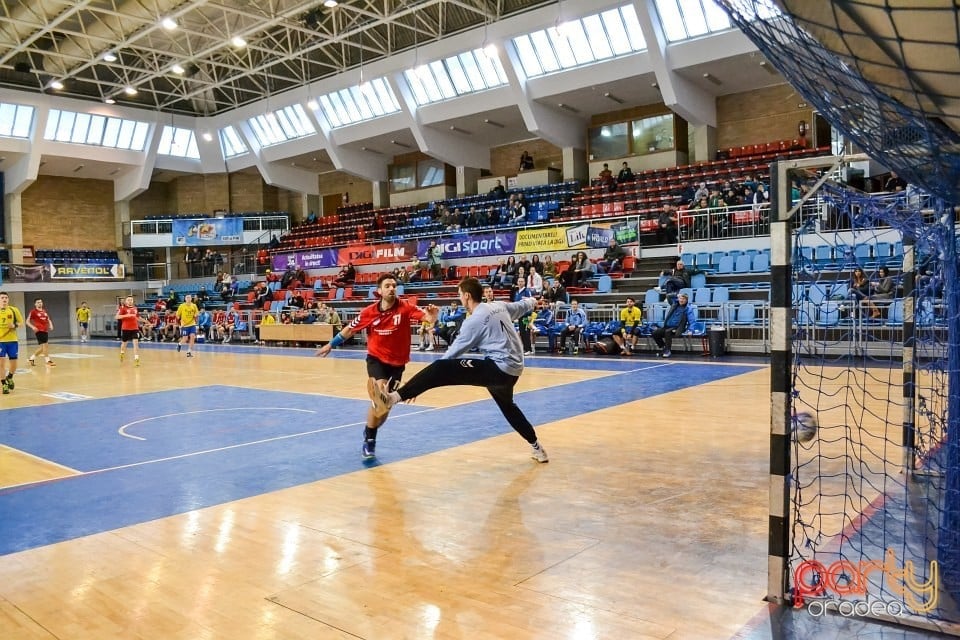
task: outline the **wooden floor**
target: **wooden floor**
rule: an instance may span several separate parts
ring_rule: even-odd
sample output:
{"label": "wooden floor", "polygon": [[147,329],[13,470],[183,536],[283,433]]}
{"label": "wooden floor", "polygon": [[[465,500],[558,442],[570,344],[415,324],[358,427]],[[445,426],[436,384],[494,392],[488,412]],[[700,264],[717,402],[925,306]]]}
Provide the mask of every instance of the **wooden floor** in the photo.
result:
{"label": "wooden floor", "polygon": [[[0,638],[12,640],[205,639],[514,639],[695,639],[731,637],[763,608],[766,576],[769,372],[763,369],[542,424],[533,395],[518,400],[537,428],[552,462],[539,466],[528,458],[528,446],[513,432],[370,468],[357,461],[355,471],[306,484],[0,556]],[[17,390],[2,399],[3,408],[64,405],[64,400],[43,395],[63,392],[103,398],[215,384],[364,398],[362,360],[292,357],[278,350],[208,348],[189,362],[171,350],[146,350],[139,370],[117,361],[114,342],[53,347],[98,357],[59,360],[55,370],[39,367],[17,378]],[[5,448],[0,451],[0,488],[70,475],[74,470]],[[521,378],[520,392],[606,375],[605,371],[530,366]],[[458,388],[423,395],[422,404],[453,407],[484,397],[482,390]],[[391,438],[417,438],[416,429],[397,429]],[[653,359],[638,358],[635,365],[656,365]],[[386,423],[381,449],[389,446]]]}

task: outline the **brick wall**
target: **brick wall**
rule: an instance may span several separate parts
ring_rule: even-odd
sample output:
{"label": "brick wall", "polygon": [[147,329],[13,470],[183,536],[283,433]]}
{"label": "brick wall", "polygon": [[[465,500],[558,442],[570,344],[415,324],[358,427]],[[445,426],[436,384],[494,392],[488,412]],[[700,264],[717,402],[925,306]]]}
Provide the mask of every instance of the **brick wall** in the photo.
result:
{"label": "brick wall", "polygon": [[171,213],[170,204],[170,194],[169,184],[165,182],[155,182],[150,184],[147,190],[131,200],[130,205],[130,216],[132,220],[144,219],[148,216],[155,215],[159,215]]}
{"label": "brick wall", "polygon": [[22,194],[23,242],[38,249],[71,249],[112,250],[116,248],[115,225],[114,187],[112,181],[106,181],[41,175]]}
{"label": "brick wall", "polygon": [[[370,181],[339,171],[321,173],[318,177],[321,196],[335,194],[349,193],[349,203],[373,202],[373,186]],[[336,211],[325,211],[325,215],[332,215]]]}
{"label": "brick wall", "polygon": [[717,98],[717,148],[721,150],[732,147],[771,141],[796,138],[798,134],[797,127],[799,121],[804,120],[808,123],[812,123],[812,109],[808,107],[799,107],[806,101],[788,84],[783,84],[742,93],[734,94]]}

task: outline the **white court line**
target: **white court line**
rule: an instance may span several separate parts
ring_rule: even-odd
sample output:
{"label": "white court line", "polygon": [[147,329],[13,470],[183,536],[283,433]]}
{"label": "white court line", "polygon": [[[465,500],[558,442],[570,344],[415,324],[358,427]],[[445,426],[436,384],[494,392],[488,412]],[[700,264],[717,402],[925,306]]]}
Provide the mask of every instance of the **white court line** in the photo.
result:
{"label": "white court line", "polygon": [[316,411],[303,409],[282,407],[233,407],[229,408],[222,408],[182,412],[153,416],[124,424],[117,430],[121,436],[145,442],[146,438],[126,433],[126,429],[135,425],[155,420],[172,417],[198,414],[225,411],[251,411],[255,412],[262,411],[291,411],[307,413],[316,413]]}
{"label": "white court line", "polygon": [[[81,474],[82,472],[67,466],[14,447],[4,444],[5,445],[0,445],[10,450],[31,458],[40,462],[60,468],[75,474]],[[3,485],[0,489],[4,489],[10,486],[19,486],[17,485]],[[31,483],[23,483],[26,484],[33,484]]]}

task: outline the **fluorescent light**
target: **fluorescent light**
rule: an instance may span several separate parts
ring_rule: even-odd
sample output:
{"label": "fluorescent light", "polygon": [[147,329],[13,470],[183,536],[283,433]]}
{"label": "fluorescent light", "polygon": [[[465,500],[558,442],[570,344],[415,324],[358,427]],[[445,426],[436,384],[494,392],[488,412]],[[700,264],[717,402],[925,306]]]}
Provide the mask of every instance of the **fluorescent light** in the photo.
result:
{"label": "fluorescent light", "polygon": [[323,5],[324,7],[329,8],[333,8],[335,7],[339,4],[337,0],[324,0]]}
{"label": "fluorescent light", "polygon": [[213,139],[213,135],[208,132],[204,132],[201,137],[207,142],[211,142]]}
{"label": "fluorescent light", "polygon": [[185,73],[185,69],[179,64],[175,64],[171,67],[171,71],[175,73],[176,74],[181,75]]}
{"label": "fluorescent light", "polygon": [[230,41],[233,46],[237,48],[241,48],[245,47],[247,43],[246,43],[245,39],[239,36],[233,36]]}
{"label": "fluorescent light", "polygon": [[166,17],[161,20],[161,25],[165,30],[170,31],[175,30],[178,26],[176,21],[172,18]]}
{"label": "fluorescent light", "polygon": [[115,99],[111,97],[108,97],[104,99],[104,102],[107,104],[115,104],[116,102],[116,100]]}
{"label": "fluorescent light", "polygon": [[312,99],[307,102],[307,104],[308,108],[315,111],[319,109],[319,105],[317,101],[313,99]]}
{"label": "fluorescent light", "polygon": [[64,86],[62,82],[58,80],[53,80],[49,85],[52,89],[57,90],[61,90],[65,87]]}
{"label": "fluorescent light", "polygon": [[137,95],[138,91],[137,89],[131,86],[126,86],[124,89],[124,93],[129,96],[133,96]]}
{"label": "fluorescent light", "polygon": [[102,57],[104,61],[109,62],[114,62],[118,59],[115,53],[111,51],[107,51],[109,52],[104,53]]}

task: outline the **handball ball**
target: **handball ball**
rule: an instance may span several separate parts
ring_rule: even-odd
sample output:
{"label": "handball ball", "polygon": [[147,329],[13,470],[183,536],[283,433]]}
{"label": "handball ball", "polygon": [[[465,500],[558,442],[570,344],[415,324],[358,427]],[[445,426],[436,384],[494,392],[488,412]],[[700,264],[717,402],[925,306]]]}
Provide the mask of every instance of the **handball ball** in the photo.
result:
{"label": "handball ball", "polygon": [[818,422],[815,416],[808,412],[799,412],[793,418],[793,431],[798,442],[808,442],[813,439],[816,435],[818,427]]}

